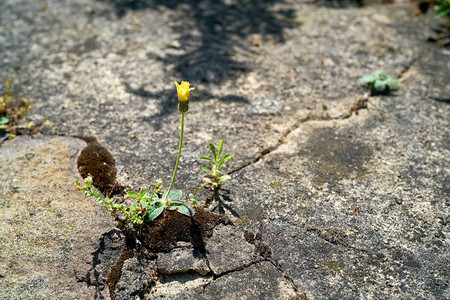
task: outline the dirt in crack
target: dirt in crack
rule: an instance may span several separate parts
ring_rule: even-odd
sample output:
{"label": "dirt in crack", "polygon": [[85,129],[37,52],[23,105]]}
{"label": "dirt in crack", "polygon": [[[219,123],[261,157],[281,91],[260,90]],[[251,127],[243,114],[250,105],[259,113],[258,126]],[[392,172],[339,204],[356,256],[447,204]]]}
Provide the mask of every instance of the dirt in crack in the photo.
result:
{"label": "dirt in crack", "polygon": [[[122,253],[118,261],[111,269],[108,275],[107,282],[109,289],[110,298],[114,300],[116,286],[122,275],[122,269],[125,261],[139,254],[143,254],[147,259],[152,260],[157,258],[156,253],[167,252],[179,247],[178,242],[186,242],[192,244],[194,249],[206,256],[205,251],[204,239],[212,236],[213,229],[220,224],[229,225],[233,225],[228,217],[212,213],[200,207],[197,207],[195,215],[191,218],[177,212],[167,210],[157,219],[149,223],[144,223],[140,230],[128,230],[124,231],[126,238],[126,248]],[[156,278],[159,275],[155,274]]]}
{"label": "dirt in crack", "polygon": [[256,233],[256,234],[250,231],[246,230],[244,230],[244,237],[247,242],[254,245],[256,250],[259,255],[265,259],[269,259],[271,257],[272,253],[271,248],[263,241],[261,233]]}
{"label": "dirt in crack", "polygon": [[126,260],[134,257],[134,250],[132,249],[127,248],[127,249],[123,251],[117,263],[112,267],[110,272],[109,273],[106,281],[108,285],[110,298],[113,300],[115,299],[115,288],[120,279],[120,278],[122,274],[122,270],[124,263]]}
{"label": "dirt in crack", "polygon": [[125,188],[118,184],[116,179],[117,171],[115,165],[115,161],[111,153],[97,141],[98,140],[94,137],[75,136],[75,137],[83,140],[88,144],[81,152],[79,158],[78,156],[77,165],[78,169],[82,177],[85,178],[89,175],[93,177],[93,184],[104,194],[110,196],[117,194],[121,194]]}
{"label": "dirt in crack", "polygon": [[162,217],[150,223],[145,224],[141,232],[136,235],[145,247],[154,252],[168,252],[177,247],[177,242],[188,242],[192,244],[195,249],[204,254],[205,250],[203,239],[211,236],[213,230],[217,225],[222,224],[226,225],[231,223],[228,217],[212,213],[199,207],[195,209],[195,215],[191,218],[174,211],[164,211]]}

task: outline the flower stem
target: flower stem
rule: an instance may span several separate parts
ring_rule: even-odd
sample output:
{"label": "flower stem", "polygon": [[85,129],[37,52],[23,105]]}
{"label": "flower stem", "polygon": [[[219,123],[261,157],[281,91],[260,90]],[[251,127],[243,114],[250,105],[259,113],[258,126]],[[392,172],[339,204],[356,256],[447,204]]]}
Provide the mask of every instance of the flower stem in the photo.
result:
{"label": "flower stem", "polygon": [[181,155],[183,138],[184,134],[184,123],[185,123],[184,119],[185,113],[183,112],[180,114],[182,115],[181,120],[181,130],[179,144],[179,150],[178,155],[173,173],[171,182],[163,200],[166,200],[169,195],[174,183],[178,168],[180,160]]}

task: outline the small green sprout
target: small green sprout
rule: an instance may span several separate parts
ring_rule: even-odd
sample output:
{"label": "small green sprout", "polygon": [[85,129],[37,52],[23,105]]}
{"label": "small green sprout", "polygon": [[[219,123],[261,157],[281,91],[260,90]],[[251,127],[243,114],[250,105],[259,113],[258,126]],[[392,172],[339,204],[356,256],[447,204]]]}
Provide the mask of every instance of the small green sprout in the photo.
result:
{"label": "small green sprout", "polygon": [[370,88],[372,94],[387,93],[388,93],[392,90],[396,90],[399,88],[397,79],[394,79],[388,76],[385,72],[382,71],[377,73],[369,75],[363,77],[358,80],[362,83],[367,84]]}
{"label": "small green sprout", "polygon": [[193,193],[189,194],[189,198],[191,199],[193,205],[197,205],[198,203],[198,202],[195,198],[193,194],[191,194]]}
{"label": "small green sprout", "polygon": [[450,0],[435,0],[436,4],[433,8],[435,11],[435,18],[439,18],[448,15],[450,15]]}
{"label": "small green sprout", "polygon": [[220,175],[224,173],[220,172],[222,168],[228,160],[235,156],[233,154],[227,153],[221,158],[220,156],[222,151],[223,145],[223,139],[221,139],[217,151],[215,146],[211,141],[209,144],[209,148],[212,154],[212,158],[203,156],[199,157],[200,160],[207,161],[213,163],[212,169],[205,167],[201,167],[202,170],[209,174],[213,178],[204,178],[204,181],[208,184],[212,186],[212,188],[219,188],[222,183],[232,178],[228,174]]}
{"label": "small green sprout", "polygon": [[91,176],[89,176],[83,180],[83,186],[79,180],[76,180],[77,189],[84,191],[86,197],[95,197],[96,202],[104,205],[110,209],[114,213],[121,212],[128,219],[130,216],[125,205],[116,203],[111,199],[107,197],[103,198],[100,192],[97,188],[92,189],[93,180]]}
{"label": "small green sprout", "polygon": [[9,119],[8,117],[0,116],[0,129],[6,129],[7,126],[5,125],[9,123]]}

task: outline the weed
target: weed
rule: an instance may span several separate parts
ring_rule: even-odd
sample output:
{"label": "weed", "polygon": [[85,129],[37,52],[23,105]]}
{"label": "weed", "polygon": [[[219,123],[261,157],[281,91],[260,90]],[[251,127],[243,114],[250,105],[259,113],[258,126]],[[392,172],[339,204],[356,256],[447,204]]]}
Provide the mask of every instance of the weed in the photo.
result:
{"label": "weed", "polygon": [[87,177],[84,181],[84,185],[77,179],[76,184],[79,190],[85,191],[85,195],[89,197],[94,196],[97,202],[103,204],[107,207],[115,214],[120,212],[125,216],[126,220],[136,224],[140,224],[152,221],[158,217],[165,209],[174,210],[190,217],[192,216],[192,210],[182,201],[183,195],[182,190],[172,190],[175,180],[180,160],[182,148],[182,144],[184,135],[185,115],[189,108],[190,91],[194,89],[189,82],[183,81],[179,84],[175,81],[179,102],[178,108],[181,114],[181,128],[178,154],[170,185],[168,189],[163,194],[160,188],[162,183],[160,180],[150,193],[145,189],[141,189],[139,193],[132,191],[128,191],[128,196],[137,201],[129,208],[122,204],[118,204],[107,197],[102,199],[100,192],[96,188],[92,190],[92,177]]}
{"label": "weed", "polygon": [[398,80],[390,77],[385,73],[385,72],[381,71],[380,72],[362,77],[358,80],[362,83],[367,84],[370,89],[372,94],[384,94],[388,93],[393,90],[397,90],[399,88],[398,84]]}
{"label": "weed", "polygon": [[224,174],[221,171],[222,168],[228,160],[235,156],[233,154],[227,153],[222,157],[220,157],[223,147],[223,139],[219,141],[219,146],[216,152],[216,146],[211,142],[209,144],[209,148],[212,154],[212,158],[203,156],[199,157],[200,160],[211,162],[213,164],[211,169],[204,167],[200,168],[211,176],[211,178],[204,178],[205,183],[211,185],[212,189],[219,188],[222,183],[232,178],[230,175]]}

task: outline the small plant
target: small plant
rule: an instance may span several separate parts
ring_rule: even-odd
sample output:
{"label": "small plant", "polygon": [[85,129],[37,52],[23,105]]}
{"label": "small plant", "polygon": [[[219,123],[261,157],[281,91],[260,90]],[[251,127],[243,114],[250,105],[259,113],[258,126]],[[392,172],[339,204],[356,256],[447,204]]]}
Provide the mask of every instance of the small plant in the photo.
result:
{"label": "small plant", "polygon": [[397,90],[399,86],[398,85],[398,80],[392,78],[388,76],[385,72],[382,71],[377,73],[360,78],[360,82],[368,85],[372,93],[373,94],[388,93],[393,90]]}
{"label": "small plant", "polygon": [[119,212],[124,216],[126,220],[138,225],[143,223],[152,221],[162,213],[164,209],[175,210],[186,215],[191,216],[190,210],[182,200],[182,193],[178,190],[173,190],[168,197],[168,200],[163,201],[159,194],[162,181],[158,181],[157,184],[150,193],[145,189],[141,189],[139,193],[132,191],[128,192],[129,197],[137,201],[129,208],[123,204],[118,204],[108,197],[102,198],[101,194],[97,188],[92,189],[92,177],[90,176],[84,179],[84,185],[77,179],[76,184],[79,190],[83,190],[88,198],[94,196],[97,203],[105,205],[109,210],[115,214]]}
{"label": "small plant", "polygon": [[7,89],[0,102],[0,108],[1,108],[5,109],[8,102],[11,96],[12,90],[13,80],[14,70],[11,69],[10,71],[10,75],[5,83]]}
{"label": "small plant", "polygon": [[0,116],[0,129],[6,129],[7,127],[8,122],[9,124],[9,119],[8,117]]}
{"label": "small plant", "polygon": [[228,174],[220,175],[224,173],[220,172],[222,168],[228,160],[235,156],[233,154],[227,153],[221,158],[220,156],[222,151],[223,145],[223,139],[219,141],[219,146],[216,152],[216,146],[211,142],[209,144],[209,148],[212,154],[212,158],[203,156],[199,157],[200,160],[211,162],[213,164],[211,169],[204,167],[200,168],[211,176],[211,178],[204,178],[204,181],[208,184],[214,189],[219,188],[222,183],[232,178]]}
{"label": "small plant", "polygon": [[435,18],[439,18],[448,15],[450,15],[450,0],[435,0],[436,4],[433,8],[435,11]]}
{"label": "small plant", "polygon": [[[88,176],[84,181],[83,186],[77,179],[76,183],[79,190],[83,190],[88,197],[94,196],[97,202],[102,204],[109,208],[114,213],[122,212],[126,220],[138,225],[144,222],[149,222],[155,220],[165,209],[170,210],[174,210],[191,218],[192,212],[183,200],[183,194],[181,190],[172,190],[174,184],[180,160],[184,135],[185,115],[189,108],[190,91],[194,89],[189,82],[183,81],[179,84],[175,81],[179,102],[178,108],[181,113],[181,128],[179,144],[179,149],[177,158],[170,185],[167,190],[163,193],[161,189],[161,182],[160,180],[150,194],[145,188],[138,193],[131,191],[127,192],[129,197],[137,201],[129,208],[122,204],[115,203],[113,200],[107,197],[102,199],[100,192],[96,188],[92,190],[93,178]],[[192,195],[190,197],[194,205],[197,203]]]}

